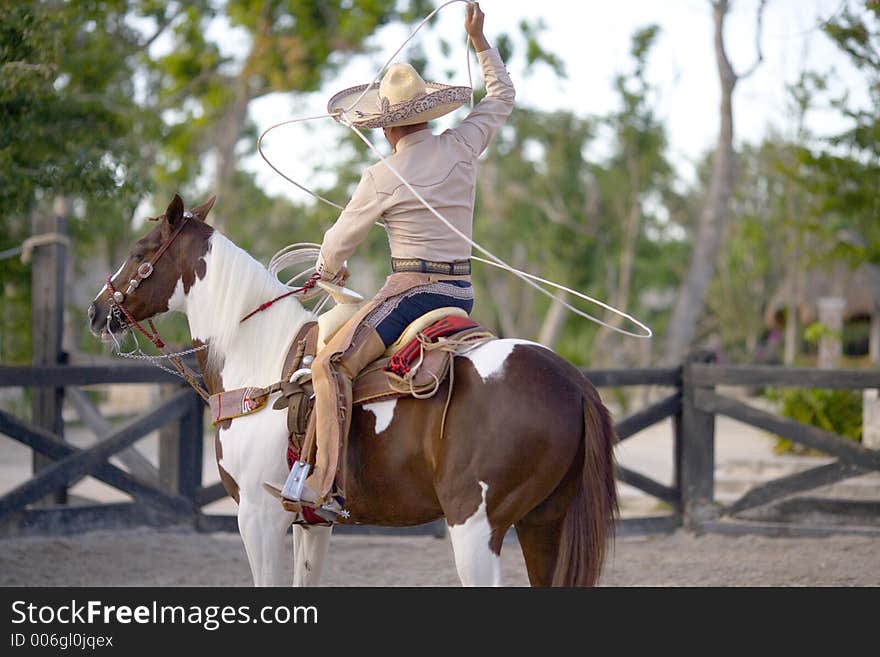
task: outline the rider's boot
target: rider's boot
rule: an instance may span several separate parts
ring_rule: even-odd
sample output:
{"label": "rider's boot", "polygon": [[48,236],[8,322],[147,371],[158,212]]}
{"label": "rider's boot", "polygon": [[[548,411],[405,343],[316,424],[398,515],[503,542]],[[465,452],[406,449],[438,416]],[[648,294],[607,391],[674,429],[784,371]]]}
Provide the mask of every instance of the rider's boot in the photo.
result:
{"label": "rider's boot", "polygon": [[[311,473],[302,484],[298,500],[309,506],[314,506],[321,517],[335,516],[343,512],[345,472],[337,479],[336,475],[339,463],[345,464],[345,453],[352,412],[352,381],[363,368],[381,355],[385,349],[385,344],[375,329],[363,323],[356,331],[349,346],[341,351],[332,339],[328,345],[317,354],[312,365],[312,378],[315,395],[316,436],[317,444],[315,466]],[[334,480],[338,481],[338,488],[333,492]]]}

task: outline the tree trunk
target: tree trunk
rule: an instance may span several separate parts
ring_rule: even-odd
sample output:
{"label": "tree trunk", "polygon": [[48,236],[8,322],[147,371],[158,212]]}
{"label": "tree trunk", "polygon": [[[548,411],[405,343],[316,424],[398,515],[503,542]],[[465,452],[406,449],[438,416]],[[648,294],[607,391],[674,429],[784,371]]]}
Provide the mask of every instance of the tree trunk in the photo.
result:
{"label": "tree trunk", "polygon": [[[638,173],[635,164],[631,162],[630,171],[630,183],[633,187],[624,222],[619,267],[616,278],[617,284],[613,289],[610,305],[623,312],[628,312],[632,274],[640,231],[642,216],[639,196],[640,188]],[[600,325],[592,350],[593,357],[592,362],[598,365],[618,364],[620,350],[610,347],[609,342],[613,333],[612,329]],[[620,327],[624,320],[617,314],[606,313],[601,318],[612,326]]]}
{"label": "tree trunk", "polygon": [[[563,330],[567,316],[568,310],[560,299],[554,299],[551,304],[544,318],[538,337],[537,341],[542,344],[550,348],[554,348]],[[563,301],[568,299],[568,293],[560,292],[560,297]]]}
{"label": "tree trunk", "polygon": [[713,5],[715,54],[721,86],[720,127],[714,158],[709,192],[698,222],[696,238],[689,270],[679,289],[666,338],[665,363],[672,364],[681,362],[694,338],[698,321],[703,310],[707,290],[715,269],[723,228],[735,182],[735,155],[733,145],[732,95],[738,78],[731,66],[725,51],[723,29],[728,7],[728,0],[717,0]]}
{"label": "tree trunk", "polygon": [[786,302],[786,310],[783,363],[787,366],[793,366],[798,352],[798,322],[800,289],[801,285],[800,266],[799,260],[800,256],[799,239],[796,229],[790,231],[792,249],[788,261],[787,276],[789,284],[788,295]]}
{"label": "tree trunk", "polygon": [[240,72],[234,82],[236,89],[235,99],[221,122],[221,131],[217,138],[217,158],[214,195],[216,194],[218,201],[209,222],[221,230],[236,204],[223,202],[232,187],[237,161],[235,149],[246,123],[250,101],[266,91],[253,89],[251,85],[253,62],[260,47],[260,40],[268,38],[271,31],[271,2],[263,2],[260,16],[251,49]]}
{"label": "tree trunk", "polygon": [[245,84],[242,84],[238,95],[221,124],[223,126],[217,140],[217,166],[214,192],[220,202],[216,204],[216,209],[211,214],[209,223],[222,230],[227,218],[227,210],[231,208],[233,204],[224,202],[233,184],[233,177],[235,172],[237,159],[235,149],[246,122],[248,106],[250,101]]}

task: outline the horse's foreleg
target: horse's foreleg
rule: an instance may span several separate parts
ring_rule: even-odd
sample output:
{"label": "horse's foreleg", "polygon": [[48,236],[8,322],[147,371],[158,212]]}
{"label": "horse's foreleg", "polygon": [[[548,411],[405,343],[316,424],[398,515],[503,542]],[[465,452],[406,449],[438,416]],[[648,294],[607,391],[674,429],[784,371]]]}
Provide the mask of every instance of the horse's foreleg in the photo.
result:
{"label": "horse's foreleg", "polygon": [[253,503],[242,495],[238,513],[238,523],[252,572],[255,586],[289,586],[289,574],[286,575],[284,566],[288,548],[286,533],[291,521],[291,515],[285,511],[277,504]]}
{"label": "horse's foreleg", "polygon": [[328,548],[333,527],[317,526],[303,527],[296,524],[293,529],[294,541],[294,573],[293,586],[299,587],[318,586]]}

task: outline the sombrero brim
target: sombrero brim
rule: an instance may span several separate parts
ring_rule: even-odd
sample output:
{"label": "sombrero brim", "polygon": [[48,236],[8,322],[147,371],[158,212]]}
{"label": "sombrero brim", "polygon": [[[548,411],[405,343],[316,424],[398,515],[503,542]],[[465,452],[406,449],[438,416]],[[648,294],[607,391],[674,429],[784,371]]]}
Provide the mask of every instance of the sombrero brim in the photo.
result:
{"label": "sombrero brim", "polygon": [[[369,85],[361,85],[344,90],[334,95],[328,103],[328,112],[339,119],[337,113],[344,110],[346,118],[354,125],[363,128],[377,128],[410,125],[429,121],[440,117],[458,108],[470,99],[472,91],[469,87],[453,86],[430,82],[426,82],[426,94],[419,98],[390,106],[385,112],[379,112],[379,82]],[[358,101],[355,106],[351,107],[354,102]]]}

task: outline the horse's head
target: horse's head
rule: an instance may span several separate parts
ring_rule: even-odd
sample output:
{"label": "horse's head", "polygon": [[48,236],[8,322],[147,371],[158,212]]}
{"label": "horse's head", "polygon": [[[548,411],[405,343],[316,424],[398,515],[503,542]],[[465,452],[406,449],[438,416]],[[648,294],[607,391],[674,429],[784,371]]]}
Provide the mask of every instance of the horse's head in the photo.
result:
{"label": "horse's head", "polygon": [[204,222],[214,203],[214,196],[203,205],[186,212],[180,196],[175,195],[164,215],[155,218],[157,226],[135,243],[128,258],[107,282],[88,309],[91,330],[94,335],[104,338],[122,331],[134,321],[145,321],[169,309],[169,302],[180,284],[185,294],[197,278],[205,275],[205,262],[202,257],[208,249],[208,240],[214,229]]}

